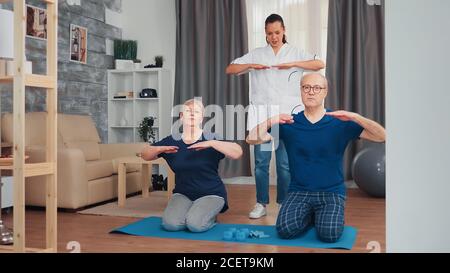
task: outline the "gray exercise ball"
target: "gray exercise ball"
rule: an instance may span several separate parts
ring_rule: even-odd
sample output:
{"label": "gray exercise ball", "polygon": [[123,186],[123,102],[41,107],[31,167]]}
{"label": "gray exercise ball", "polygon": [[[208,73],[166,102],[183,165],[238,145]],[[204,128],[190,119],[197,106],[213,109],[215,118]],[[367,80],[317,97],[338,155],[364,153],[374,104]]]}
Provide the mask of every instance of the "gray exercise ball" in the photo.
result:
{"label": "gray exercise ball", "polygon": [[376,197],[385,197],[385,144],[374,144],[360,151],[355,157],[353,161],[352,168],[352,172],[353,178],[358,187],[365,192],[371,196]]}

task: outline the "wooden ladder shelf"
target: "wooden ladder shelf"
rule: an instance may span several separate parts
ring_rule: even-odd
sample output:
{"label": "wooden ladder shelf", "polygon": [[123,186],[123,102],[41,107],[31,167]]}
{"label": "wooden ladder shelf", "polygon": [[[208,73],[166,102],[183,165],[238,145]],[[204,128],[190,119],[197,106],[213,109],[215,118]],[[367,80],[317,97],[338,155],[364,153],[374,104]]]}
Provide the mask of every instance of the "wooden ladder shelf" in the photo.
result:
{"label": "wooden ladder shelf", "polygon": [[[13,83],[13,121],[14,141],[13,148],[14,160],[12,166],[1,166],[0,170],[13,170],[14,192],[14,208],[13,212],[14,246],[0,246],[0,251],[27,252],[57,252],[57,54],[58,0],[43,0],[47,6],[47,75],[24,74],[25,63],[26,7],[25,0],[14,0],[14,58],[15,64],[14,76],[0,77],[0,83]],[[26,87],[37,87],[46,89],[47,123],[46,134],[46,162],[25,164],[25,95]],[[47,175],[46,196],[46,244],[44,248],[27,248],[25,244],[25,177]],[[12,0],[0,0],[1,4]]]}

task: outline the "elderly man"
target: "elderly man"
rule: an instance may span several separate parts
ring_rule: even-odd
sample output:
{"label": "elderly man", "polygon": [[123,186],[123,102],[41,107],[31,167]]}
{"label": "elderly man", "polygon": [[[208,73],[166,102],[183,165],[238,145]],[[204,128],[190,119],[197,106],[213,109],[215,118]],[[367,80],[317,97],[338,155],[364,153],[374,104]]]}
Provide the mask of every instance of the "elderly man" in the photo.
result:
{"label": "elderly man", "polygon": [[292,116],[284,114],[271,118],[255,127],[249,134],[247,142],[254,145],[269,141],[278,133],[286,146],[291,175],[291,182],[288,195],[281,208],[278,216],[276,226],[279,236],[286,239],[293,238],[300,235],[314,224],[321,240],[329,243],[336,242],[341,237],[344,226],[344,212],[346,193],[343,175],[343,157],[345,149],[350,141],[360,138],[376,142],[385,142],[385,130],[381,125],[356,113],[344,111],[332,112],[324,108],[324,101],[328,92],[328,86],[327,79],[319,73],[313,73],[303,77],[301,81],[301,97],[306,110]]}

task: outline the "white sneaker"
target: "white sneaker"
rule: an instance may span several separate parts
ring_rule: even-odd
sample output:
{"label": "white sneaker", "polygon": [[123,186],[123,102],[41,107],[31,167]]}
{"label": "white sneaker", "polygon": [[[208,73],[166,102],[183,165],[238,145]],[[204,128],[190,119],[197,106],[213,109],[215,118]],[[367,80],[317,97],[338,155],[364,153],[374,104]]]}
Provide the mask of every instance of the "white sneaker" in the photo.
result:
{"label": "white sneaker", "polygon": [[253,219],[257,219],[262,217],[266,215],[267,214],[265,206],[259,203],[257,203],[254,208],[249,214],[249,218]]}

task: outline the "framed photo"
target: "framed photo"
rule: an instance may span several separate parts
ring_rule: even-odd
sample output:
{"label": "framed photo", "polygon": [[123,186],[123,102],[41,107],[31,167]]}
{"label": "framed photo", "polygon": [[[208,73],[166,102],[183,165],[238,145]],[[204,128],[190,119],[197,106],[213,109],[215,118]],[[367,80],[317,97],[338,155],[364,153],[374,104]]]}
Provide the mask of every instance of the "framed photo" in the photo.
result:
{"label": "framed photo", "polygon": [[26,18],[27,22],[26,27],[26,33],[27,37],[35,38],[40,39],[47,40],[47,11],[44,9],[36,7],[30,5],[26,5]]}
{"label": "framed photo", "polygon": [[70,27],[70,61],[86,64],[87,62],[87,28],[82,27],[77,25],[71,24]]}

